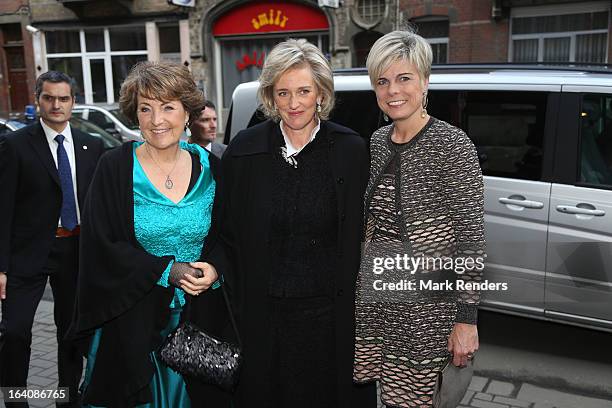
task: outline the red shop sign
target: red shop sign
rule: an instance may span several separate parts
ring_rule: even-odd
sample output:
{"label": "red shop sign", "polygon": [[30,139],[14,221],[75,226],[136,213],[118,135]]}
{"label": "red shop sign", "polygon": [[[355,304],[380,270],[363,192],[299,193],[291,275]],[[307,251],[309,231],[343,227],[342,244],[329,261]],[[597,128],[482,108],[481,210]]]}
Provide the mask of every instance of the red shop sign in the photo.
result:
{"label": "red shop sign", "polygon": [[284,2],[250,2],[244,5],[231,10],[219,17],[213,25],[213,36],[220,36],[253,34],[275,32],[284,32],[328,30],[329,26],[326,16],[321,10],[303,5]]}

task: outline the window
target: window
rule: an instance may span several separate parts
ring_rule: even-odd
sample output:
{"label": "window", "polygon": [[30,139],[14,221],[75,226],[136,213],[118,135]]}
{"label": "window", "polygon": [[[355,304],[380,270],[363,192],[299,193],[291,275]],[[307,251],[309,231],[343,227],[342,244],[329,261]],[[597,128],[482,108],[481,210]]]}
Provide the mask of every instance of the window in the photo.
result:
{"label": "window", "polygon": [[22,43],[22,35],[21,24],[3,24],[0,29],[4,38],[3,39],[5,44],[18,43]]}
{"label": "window", "polygon": [[112,73],[112,79],[114,94],[114,100],[117,101],[119,100],[119,93],[121,85],[123,81],[128,75],[131,68],[138,62],[147,60],[147,55],[143,54],[137,55],[119,55],[111,57]]}
{"label": "window", "polygon": [[357,5],[357,10],[360,20],[364,23],[370,25],[374,24],[381,20],[384,16],[385,12],[385,0],[358,0]]}
{"label": "window", "polygon": [[476,145],[480,163],[484,175],[531,180],[539,180],[541,176],[543,153],[544,127],[547,97],[547,93],[520,91],[442,91],[430,90],[428,110],[431,115],[463,129]]}
{"label": "window", "polygon": [[448,18],[444,17],[430,16],[413,19],[412,23],[416,25],[418,33],[430,43],[433,53],[433,63],[436,64],[448,63],[449,24]]}
{"label": "window", "polygon": [[588,94],[583,97],[581,109],[580,162],[580,174],[579,178],[580,182],[586,183],[592,185],[601,185],[612,186],[612,115],[610,114],[612,107],[612,95],[608,94]]}
{"label": "window", "polygon": [[538,15],[522,15],[530,12],[526,9],[518,9],[512,19],[511,38],[511,61],[516,62],[570,62],[603,63],[607,62],[608,22],[609,14],[606,6],[606,8],[590,11],[567,9],[565,14],[555,14],[560,12],[551,10],[549,15],[542,12]]}
{"label": "window", "polygon": [[114,27],[109,29],[110,33],[110,43],[112,51],[124,51],[139,50],[146,51],[147,48],[146,43],[146,35],[144,26],[136,26],[134,27]]}
{"label": "window", "polygon": [[[430,89],[428,110],[431,115],[452,125],[463,129],[475,144],[482,170],[484,175],[537,181],[541,179],[544,144],[545,119],[548,94],[544,92],[512,91],[446,91]],[[374,131],[389,123],[384,121],[373,91],[336,91],[336,103],[329,119],[355,130],[368,141]],[[253,126],[264,121],[265,117],[257,110],[251,118],[247,127]]]}
{"label": "window", "polygon": [[369,140],[373,132],[382,126],[388,124],[383,122],[382,113],[378,107],[374,91],[343,91],[341,92],[336,92],[336,97],[335,108],[331,111],[330,119],[335,122],[352,129],[359,133],[364,138]]}
{"label": "window", "polygon": [[46,44],[46,50],[48,54],[63,53],[78,53],[81,49],[79,35],[79,31],[49,31],[45,32]]}
{"label": "window", "polygon": [[48,69],[65,72],[75,78],[79,87],[77,94],[77,103],[98,103],[111,104],[118,101],[120,85],[135,63],[147,59],[146,35],[144,25],[133,26],[102,28],[89,28],[81,30],[55,31],[45,32]]}
{"label": "window", "polygon": [[160,26],[158,29],[159,33],[160,45],[160,53],[180,53],[180,36],[178,24],[167,26]]}
{"label": "window", "polygon": [[180,55],[180,33],[178,24],[171,25],[160,25],[158,28],[160,47],[160,59],[164,61],[171,61],[179,63],[181,62]]}
{"label": "window", "polygon": [[382,35],[381,33],[374,31],[367,30],[369,31],[362,31],[356,34],[353,39],[354,51],[353,56],[354,58],[353,67],[365,67],[365,65],[369,52],[373,45],[375,41],[379,39]]}
{"label": "window", "polygon": [[93,30],[85,30],[86,50],[88,52],[101,52],[105,51],[105,46],[104,31],[101,29],[95,29]]}
{"label": "window", "polygon": [[76,81],[77,87],[75,93],[76,103],[85,103],[85,98],[83,82],[83,77],[82,62],[80,57],[66,57],[64,58],[48,58],[47,61],[48,69],[51,70],[63,72],[69,74]]}

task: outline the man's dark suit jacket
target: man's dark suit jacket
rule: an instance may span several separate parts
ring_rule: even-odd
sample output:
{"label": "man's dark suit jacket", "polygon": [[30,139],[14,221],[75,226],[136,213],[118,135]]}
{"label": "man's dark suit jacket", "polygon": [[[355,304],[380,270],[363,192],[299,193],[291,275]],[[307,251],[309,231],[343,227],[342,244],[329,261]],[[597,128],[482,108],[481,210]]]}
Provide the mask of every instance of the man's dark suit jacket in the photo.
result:
{"label": "man's dark suit jacket", "polygon": [[[9,275],[25,277],[40,274],[47,260],[55,236],[62,203],[62,193],[58,172],[42,126],[38,122],[19,130],[0,137],[0,272],[5,272]],[[82,211],[86,193],[96,167],[97,161],[104,151],[103,142],[99,139],[71,127],[74,142],[77,182],[77,194],[79,207]]]}

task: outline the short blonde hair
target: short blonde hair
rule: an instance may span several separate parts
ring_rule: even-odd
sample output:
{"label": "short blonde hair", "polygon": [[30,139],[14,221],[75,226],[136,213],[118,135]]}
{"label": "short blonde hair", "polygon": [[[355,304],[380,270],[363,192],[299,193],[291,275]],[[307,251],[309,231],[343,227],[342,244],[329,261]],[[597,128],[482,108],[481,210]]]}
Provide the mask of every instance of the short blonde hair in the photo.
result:
{"label": "short blonde hair", "polygon": [[205,101],[203,92],[198,89],[190,72],[185,66],[176,63],[144,61],[134,65],[129,74],[122,84],[120,91],[119,105],[122,112],[127,118],[137,124],[137,114],[138,96],[166,102],[176,100],[181,102],[185,111],[189,113],[189,124],[198,118],[204,106]]}
{"label": "short blonde hair", "polygon": [[387,34],[378,39],[372,47],[367,58],[366,65],[372,86],[375,86],[377,79],[394,63],[400,60],[405,60],[414,65],[418,72],[422,82],[430,77],[433,55],[431,46],[425,39],[414,32],[415,31],[408,30],[406,31],[394,31]]}
{"label": "short blonde hair", "polygon": [[260,85],[258,92],[258,97],[261,103],[260,108],[266,117],[277,121],[281,120],[279,114],[275,108],[273,87],[281,75],[290,69],[305,66],[309,66],[313,74],[313,80],[321,97],[321,110],[318,114],[319,118],[324,120],[328,119],[330,113],[333,108],[335,100],[334,93],[333,73],[329,63],[321,51],[315,46],[304,39],[290,39],[276,45],[267,56],[259,79]]}

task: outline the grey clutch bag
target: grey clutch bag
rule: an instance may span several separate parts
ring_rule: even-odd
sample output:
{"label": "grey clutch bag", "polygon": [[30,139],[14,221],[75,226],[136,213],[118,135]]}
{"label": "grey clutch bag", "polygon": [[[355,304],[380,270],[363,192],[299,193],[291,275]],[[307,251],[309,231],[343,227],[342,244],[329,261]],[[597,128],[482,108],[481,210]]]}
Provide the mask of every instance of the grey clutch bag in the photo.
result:
{"label": "grey clutch bag", "polygon": [[439,373],[437,378],[433,396],[433,407],[438,408],[456,408],[460,403],[468,388],[472,378],[474,369],[474,359],[468,360],[467,366],[463,368],[459,368],[452,364],[452,356],[447,362],[443,370]]}

